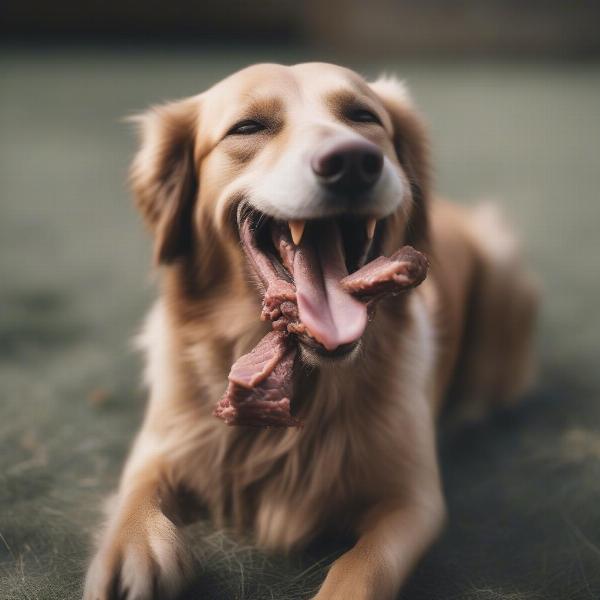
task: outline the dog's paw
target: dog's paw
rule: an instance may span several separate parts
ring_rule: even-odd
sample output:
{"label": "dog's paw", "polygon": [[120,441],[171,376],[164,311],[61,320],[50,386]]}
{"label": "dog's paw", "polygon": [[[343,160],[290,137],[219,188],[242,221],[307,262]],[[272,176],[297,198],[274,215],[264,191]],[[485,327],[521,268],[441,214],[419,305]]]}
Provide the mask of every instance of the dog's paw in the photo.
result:
{"label": "dog's paw", "polygon": [[391,600],[396,597],[394,580],[394,572],[390,565],[384,560],[377,560],[373,565],[372,555],[361,550],[354,548],[341,556],[333,563],[321,587],[312,600]]}
{"label": "dog's paw", "polygon": [[379,600],[378,598],[369,592],[367,588],[354,586],[349,583],[343,583],[333,588],[330,586],[320,589],[316,596],[313,596],[311,600]]}
{"label": "dog's paw", "polygon": [[193,562],[192,558],[180,537],[174,524],[163,515],[155,517],[142,528],[138,527],[132,530],[128,527],[108,534],[88,569],[83,596],[83,600],[132,600],[171,599],[181,590],[190,573]]}

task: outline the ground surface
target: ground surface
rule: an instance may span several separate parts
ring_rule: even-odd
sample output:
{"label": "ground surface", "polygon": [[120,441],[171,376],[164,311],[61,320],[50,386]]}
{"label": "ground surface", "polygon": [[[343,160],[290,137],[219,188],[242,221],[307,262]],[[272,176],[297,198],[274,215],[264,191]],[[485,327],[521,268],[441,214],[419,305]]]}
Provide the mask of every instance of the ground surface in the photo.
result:
{"label": "ground surface", "polygon": [[[101,498],[112,488],[144,405],[139,383],[140,362],[128,343],[153,295],[149,266],[149,246],[123,185],[134,138],[119,118],[159,100],[195,93],[235,68],[258,59],[293,61],[307,57],[301,53],[185,51],[110,52],[73,49],[69,51],[2,51],[0,64],[0,598],[72,600],[79,597],[89,541]],[[531,261],[544,280],[545,301],[540,334],[542,365],[539,387],[518,410],[441,444],[450,516],[449,527],[402,595],[402,599],[575,600],[600,597],[600,293],[598,228],[600,224],[600,70],[597,64],[397,63],[385,65],[406,77],[430,122],[437,167],[438,188],[451,197],[473,201],[488,194],[498,198],[524,237]],[[189,532],[204,568],[189,598],[299,599],[309,597],[338,548],[330,543],[288,560],[265,556],[202,523]],[[373,65],[353,64],[369,75],[377,72]]]}

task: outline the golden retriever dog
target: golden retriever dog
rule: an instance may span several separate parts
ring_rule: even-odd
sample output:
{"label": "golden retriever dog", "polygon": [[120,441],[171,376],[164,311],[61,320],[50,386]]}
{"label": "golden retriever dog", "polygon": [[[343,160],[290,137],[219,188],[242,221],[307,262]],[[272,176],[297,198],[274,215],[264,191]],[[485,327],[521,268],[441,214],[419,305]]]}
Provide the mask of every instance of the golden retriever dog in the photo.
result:
{"label": "golden retriever dog", "polygon": [[[356,545],[334,562],[315,598],[319,600],[392,600],[444,524],[445,512],[436,452],[436,427],[450,388],[469,418],[513,402],[528,384],[532,373],[531,344],[536,298],[513,236],[491,208],[466,209],[432,197],[426,132],[403,84],[390,77],[370,83],[348,69],[320,62],[287,66],[264,64],[248,67],[196,96],[153,108],[138,118],[142,142],[130,171],[137,206],[154,236],[154,257],[160,272],[160,298],[150,312],[140,339],[147,356],[146,379],[150,396],[143,424],[132,448],[85,582],[85,600],[173,598],[196,568],[181,538],[183,495],[199,499],[217,524],[251,532],[258,546],[276,551],[296,550],[319,533],[339,530],[356,535]],[[229,368],[271,329],[260,317],[264,293],[241,245],[240,226],[251,217],[264,254],[305,296],[299,312],[309,334],[298,337],[300,369],[291,410],[302,427],[230,427],[212,414],[227,386]],[[382,299],[369,316],[340,288],[340,278],[380,255],[388,256],[406,244],[428,256],[430,268],[423,284],[409,291]],[[303,270],[287,267],[269,240],[269,232],[284,225],[307,260]]]}

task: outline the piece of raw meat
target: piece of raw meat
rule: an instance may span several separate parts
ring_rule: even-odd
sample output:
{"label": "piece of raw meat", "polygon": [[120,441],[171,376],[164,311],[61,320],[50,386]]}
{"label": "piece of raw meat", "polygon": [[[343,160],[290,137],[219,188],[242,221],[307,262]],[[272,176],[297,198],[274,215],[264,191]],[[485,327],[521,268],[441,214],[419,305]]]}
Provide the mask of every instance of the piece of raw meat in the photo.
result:
{"label": "piece of raw meat", "polygon": [[[271,321],[273,330],[264,336],[253,350],[239,358],[233,365],[228,377],[229,382],[225,394],[214,409],[214,414],[230,425],[241,425],[259,427],[288,427],[301,425],[300,421],[291,415],[291,401],[294,385],[294,365],[297,354],[297,335],[305,333],[306,329],[299,317],[294,283],[282,278],[269,259],[258,250],[249,229],[245,227],[241,230],[247,253],[264,289],[262,319]],[[428,260],[424,255],[410,246],[405,246],[389,257],[380,256],[340,281],[342,288],[357,299],[371,306],[385,296],[398,294],[419,285],[427,276]],[[286,247],[286,254],[293,251]]]}

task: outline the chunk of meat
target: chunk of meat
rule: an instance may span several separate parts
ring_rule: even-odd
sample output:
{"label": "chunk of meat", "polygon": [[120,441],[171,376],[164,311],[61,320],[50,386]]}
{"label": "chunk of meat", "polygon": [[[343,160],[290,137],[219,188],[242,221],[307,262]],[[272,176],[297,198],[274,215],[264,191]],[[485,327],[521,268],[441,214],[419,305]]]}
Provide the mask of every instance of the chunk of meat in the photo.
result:
{"label": "chunk of meat", "polygon": [[386,295],[396,294],[417,286],[426,278],[428,267],[428,260],[422,253],[409,246],[405,246],[389,257],[381,256],[368,263],[360,269],[341,280],[342,287],[349,293],[363,301],[370,301]]}
{"label": "chunk of meat", "polygon": [[288,335],[277,331],[273,331],[266,334],[253,350],[236,361],[232,367],[228,378],[229,382],[225,395],[216,406],[214,414],[224,420],[228,425],[265,426],[287,427],[299,425],[299,421],[291,416],[290,403],[293,387],[293,370],[296,353],[296,344],[292,343]]}
{"label": "chunk of meat", "polygon": [[275,367],[281,360],[288,350],[287,340],[283,334],[276,332],[270,332],[261,339],[251,352],[243,356],[235,362],[230,371],[228,379],[231,382],[242,388],[251,389],[256,388],[258,384],[264,382],[272,373]]}
{"label": "chunk of meat", "polygon": [[[282,314],[282,306],[291,304],[296,307],[296,291],[294,285],[285,280],[281,279],[276,279],[269,282],[264,296],[262,312],[261,316],[262,320],[267,320],[276,321]],[[296,317],[297,315],[297,307],[296,309]]]}
{"label": "chunk of meat", "polygon": [[[247,222],[241,229],[242,239],[247,255],[259,278],[264,291],[261,319],[271,321],[273,330],[262,338],[255,348],[234,363],[228,377],[229,382],[225,394],[214,409],[214,414],[230,425],[241,425],[259,427],[281,427],[300,426],[301,422],[291,415],[291,400],[293,396],[294,366],[297,354],[297,335],[305,333],[306,329],[299,316],[295,285],[282,276],[269,258],[258,249]],[[372,306],[381,298],[408,290],[420,284],[426,277],[429,262],[424,255],[409,246],[405,246],[389,257],[381,256],[339,281],[341,288],[358,300]],[[288,268],[294,249],[279,235],[281,253]]]}

